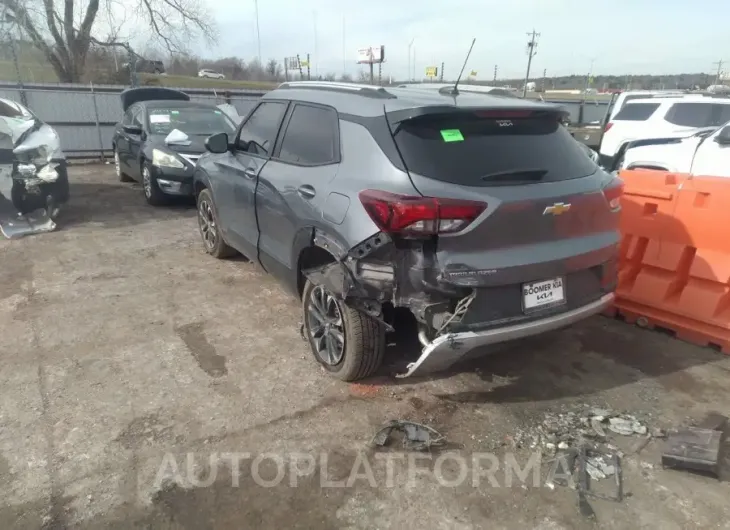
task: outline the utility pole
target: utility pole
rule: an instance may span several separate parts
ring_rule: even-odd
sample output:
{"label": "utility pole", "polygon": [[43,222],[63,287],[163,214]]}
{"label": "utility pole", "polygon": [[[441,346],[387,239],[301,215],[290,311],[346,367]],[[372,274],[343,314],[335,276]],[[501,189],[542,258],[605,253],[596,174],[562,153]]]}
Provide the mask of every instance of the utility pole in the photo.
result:
{"label": "utility pole", "polygon": [[413,43],[415,39],[415,36],[410,42],[408,46],[408,81],[412,80],[411,75],[411,51]]}
{"label": "utility pole", "polygon": [[311,61],[309,53],[307,55],[307,80],[311,80]]}
{"label": "utility pole", "polygon": [[442,61],[441,66],[439,81],[442,82],[443,82],[444,72],[444,61],[443,63]]}
{"label": "utility pole", "polygon": [[529,77],[532,59],[536,54],[536,50],[537,44],[536,39],[541,35],[534,30],[532,32],[527,34],[530,38],[530,40],[527,45],[528,60],[525,80],[523,88],[523,98],[526,97],[527,89],[527,84],[529,80]]}
{"label": "utility pole", "polygon": [[343,75],[346,74],[346,53],[345,26],[345,17],[343,14],[342,25],[342,44],[343,66]]}
{"label": "utility pole", "polygon": [[721,73],[722,75],[722,67],[724,62],[722,59],[712,64],[717,65],[717,71],[714,84],[716,85],[719,84]]}
{"label": "utility pole", "polygon": [[317,34],[317,12],[313,10],[314,33],[314,57],[316,62],[315,67],[315,76],[318,77],[318,52],[317,43],[318,45],[317,39],[318,35]]}
{"label": "utility pole", "polygon": [[497,80],[498,69],[498,65],[495,65],[494,70],[494,76],[493,80],[495,84]]}
{"label": "utility pole", "polygon": [[546,90],[546,70],[545,68],[543,72],[542,83],[542,92],[544,93]]}
{"label": "utility pole", "polygon": [[258,4],[257,0],[254,0],[255,11],[256,21],[257,43],[258,51],[258,60],[260,65],[262,65],[261,60],[261,51],[260,34],[259,23]]}

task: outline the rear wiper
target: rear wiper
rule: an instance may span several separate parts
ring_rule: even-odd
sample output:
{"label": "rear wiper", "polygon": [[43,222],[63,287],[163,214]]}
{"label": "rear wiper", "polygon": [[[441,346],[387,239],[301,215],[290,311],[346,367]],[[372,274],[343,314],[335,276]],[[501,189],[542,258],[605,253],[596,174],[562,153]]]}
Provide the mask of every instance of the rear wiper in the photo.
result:
{"label": "rear wiper", "polygon": [[480,180],[492,182],[502,182],[509,183],[515,181],[520,181],[533,182],[541,180],[549,171],[542,169],[522,169],[520,170],[511,170],[493,173],[482,176]]}

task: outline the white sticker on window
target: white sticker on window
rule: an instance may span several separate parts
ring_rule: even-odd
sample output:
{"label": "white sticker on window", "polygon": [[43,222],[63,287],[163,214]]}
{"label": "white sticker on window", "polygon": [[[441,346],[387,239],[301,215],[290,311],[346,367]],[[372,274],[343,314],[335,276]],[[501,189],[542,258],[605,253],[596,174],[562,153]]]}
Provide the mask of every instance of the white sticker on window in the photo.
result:
{"label": "white sticker on window", "polygon": [[170,115],[166,114],[154,114],[150,115],[150,123],[154,124],[159,123],[170,123]]}

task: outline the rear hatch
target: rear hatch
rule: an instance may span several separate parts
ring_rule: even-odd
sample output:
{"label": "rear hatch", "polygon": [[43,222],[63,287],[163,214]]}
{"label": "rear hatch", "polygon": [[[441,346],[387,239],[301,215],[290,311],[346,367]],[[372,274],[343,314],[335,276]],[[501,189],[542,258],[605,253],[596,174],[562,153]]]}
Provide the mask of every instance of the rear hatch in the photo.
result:
{"label": "rear hatch", "polygon": [[594,301],[613,286],[613,261],[618,241],[618,199],[621,189],[620,181],[599,169],[561,123],[562,114],[556,110],[527,110],[515,109],[455,111],[421,116],[392,125],[395,140],[415,188],[424,196],[478,202],[485,204],[483,211],[462,229],[437,234],[437,255],[444,284],[477,287],[477,298],[463,323],[500,323],[504,321],[576,307]]}

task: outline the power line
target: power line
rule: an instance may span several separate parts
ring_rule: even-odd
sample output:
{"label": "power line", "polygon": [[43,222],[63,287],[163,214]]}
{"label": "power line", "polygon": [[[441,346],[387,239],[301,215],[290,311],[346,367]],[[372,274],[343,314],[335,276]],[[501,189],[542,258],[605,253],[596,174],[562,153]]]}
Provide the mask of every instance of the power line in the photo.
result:
{"label": "power line", "polygon": [[527,45],[528,60],[525,80],[523,88],[523,97],[526,97],[527,89],[527,84],[529,80],[529,77],[532,59],[536,54],[536,50],[537,44],[536,39],[541,35],[538,33],[534,30],[530,33],[526,34],[531,38]]}

